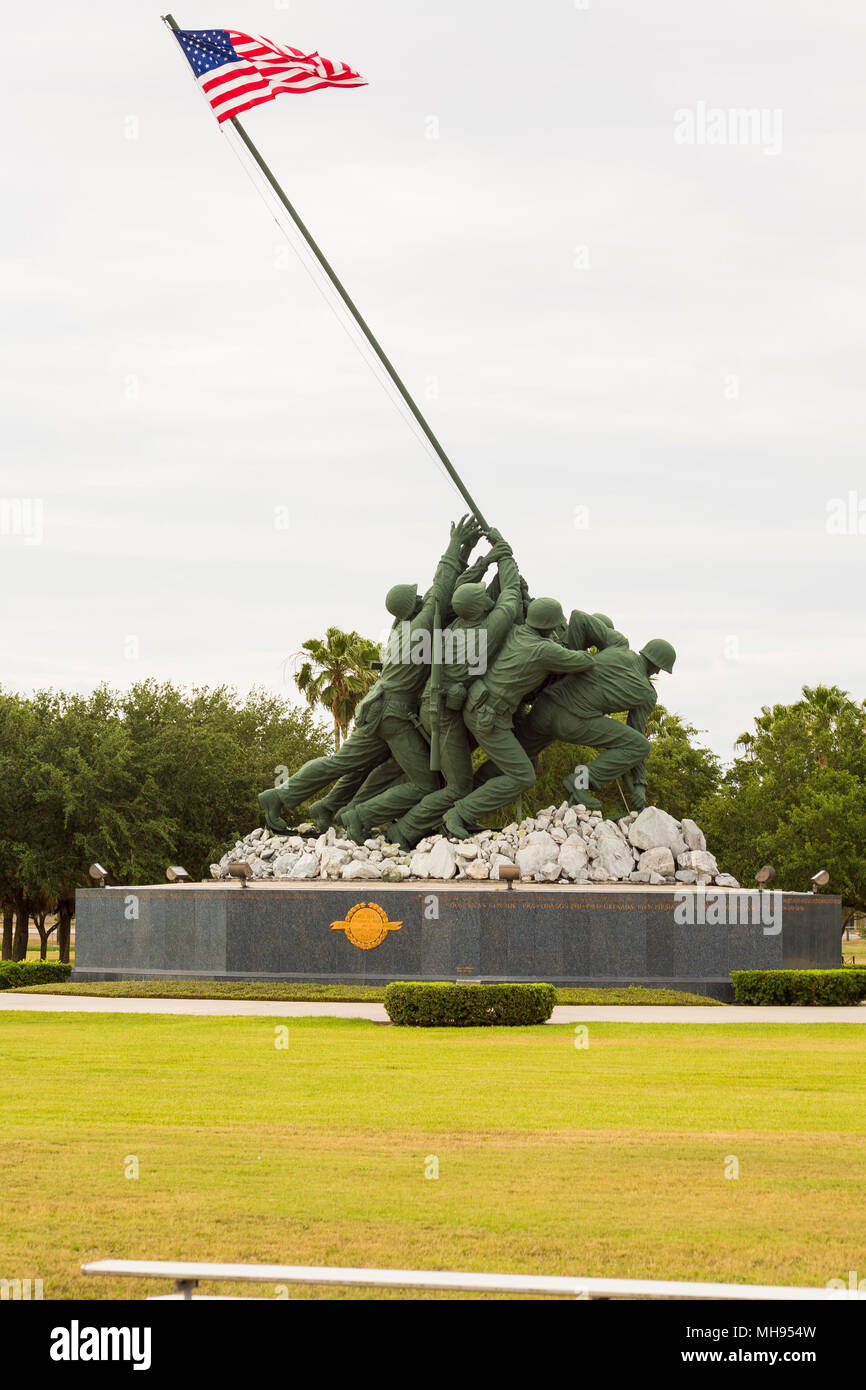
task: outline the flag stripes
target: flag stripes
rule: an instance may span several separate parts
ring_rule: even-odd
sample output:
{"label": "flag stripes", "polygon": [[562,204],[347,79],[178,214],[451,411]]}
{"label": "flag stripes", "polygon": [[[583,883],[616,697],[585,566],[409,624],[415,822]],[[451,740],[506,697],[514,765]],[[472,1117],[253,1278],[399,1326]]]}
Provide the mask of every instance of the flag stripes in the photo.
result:
{"label": "flag stripes", "polygon": [[365,80],[345,63],[331,61],[315,52],[311,53],[286,45],[279,45],[261,36],[253,36],[237,31],[176,31],[176,35],[195,75],[197,83],[209,101],[220,123],[284,93],[304,93],[328,87],[357,87],[366,85]]}

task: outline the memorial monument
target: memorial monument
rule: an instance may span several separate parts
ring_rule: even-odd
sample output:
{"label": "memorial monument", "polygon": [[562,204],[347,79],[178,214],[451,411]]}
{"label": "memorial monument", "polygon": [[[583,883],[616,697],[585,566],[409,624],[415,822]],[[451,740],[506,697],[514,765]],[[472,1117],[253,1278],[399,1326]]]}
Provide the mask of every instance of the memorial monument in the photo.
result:
{"label": "memorial monument", "polygon": [[[392,623],[379,678],[358,707],[354,729],[336,753],[298,766],[258,795],[261,823],[212,866],[210,882],[82,890],[77,896],[76,978],[178,977],[312,981],[541,980],[564,985],[659,984],[729,999],[731,969],[839,965],[841,901],[837,897],[744,890],[717,865],[697,824],[646,805],[647,719],[656,702],[655,678],[674,669],[676,650],[666,638],[650,637],[637,652],[604,614],[564,609],[559,598],[532,596],[511,544],[487,521],[360,312],[237,118],[239,114],[282,93],[365,85],[349,66],[235,31],[183,31],[165,17],[218,121],[233,129],[386,372],[469,510],[452,528],[429,587],[421,596],[415,582],[398,582],[384,598]],[[520,823],[490,823],[535,783],[538,757],[553,740],[596,749],[596,756],[565,779],[566,800]],[[604,819],[598,791],[616,781],[626,808],[617,819]],[[303,805],[314,821],[293,825]]]}

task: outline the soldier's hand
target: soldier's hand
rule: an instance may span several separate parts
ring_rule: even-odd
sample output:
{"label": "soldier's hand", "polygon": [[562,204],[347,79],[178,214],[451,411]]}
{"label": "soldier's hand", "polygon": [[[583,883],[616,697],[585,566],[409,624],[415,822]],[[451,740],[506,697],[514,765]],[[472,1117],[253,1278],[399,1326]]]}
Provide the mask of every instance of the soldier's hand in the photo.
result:
{"label": "soldier's hand", "polygon": [[458,543],[462,547],[468,544],[474,545],[480,537],[481,531],[476,519],[470,514],[466,514],[456,524],[452,523],[451,528],[451,540]]}

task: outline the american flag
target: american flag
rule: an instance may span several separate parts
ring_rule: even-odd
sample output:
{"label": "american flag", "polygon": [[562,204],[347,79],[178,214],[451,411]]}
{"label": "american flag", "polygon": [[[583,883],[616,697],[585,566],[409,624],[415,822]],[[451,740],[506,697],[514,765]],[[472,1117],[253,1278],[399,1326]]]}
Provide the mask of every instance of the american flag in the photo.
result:
{"label": "american flag", "polygon": [[278,45],[262,37],[222,29],[203,31],[175,30],[176,36],[192,68],[199,86],[206,96],[220,123],[284,93],[305,93],[327,87],[359,87],[367,84],[359,74],[343,63],[335,62],[287,45]]}

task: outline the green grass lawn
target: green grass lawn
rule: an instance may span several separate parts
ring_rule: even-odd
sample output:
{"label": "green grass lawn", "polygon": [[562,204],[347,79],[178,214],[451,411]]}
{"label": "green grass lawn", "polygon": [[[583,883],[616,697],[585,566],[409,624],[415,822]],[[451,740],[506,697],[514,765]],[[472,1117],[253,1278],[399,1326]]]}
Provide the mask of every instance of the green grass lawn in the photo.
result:
{"label": "green grass lawn", "polygon": [[[349,1002],[382,1002],[385,987],[362,985],[312,984],[170,980],[52,983],[18,988],[13,993],[67,994],[119,998],[190,998],[292,1001],[321,1000]],[[639,1004],[646,1005],[697,1004],[712,1007],[726,1007],[716,1000],[672,990],[625,986],[618,988],[562,988],[557,990],[557,1002],[561,1004]]]}
{"label": "green grass lawn", "polygon": [[[275,1048],[276,1019],[0,1014],[4,1082],[0,1099],[0,1177],[3,1195],[0,1268],[4,1277],[42,1277],[46,1298],[140,1296],[153,1284],[83,1278],[77,1268],[87,1260],[112,1257],[393,1266],[821,1285],[853,1268],[866,1275],[866,1077],[861,1030],[841,1025],[590,1025],[585,1050],[569,1026],[480,1030],[407,1030],[348,1020],[289,1020],[287,1049]],[[433,1156],[439,1161],[438,1180],[424,1178]],[[140,1176],[123,1176],[134,1156]],[[740,1178],[725,1179],[734,1157]]]}

